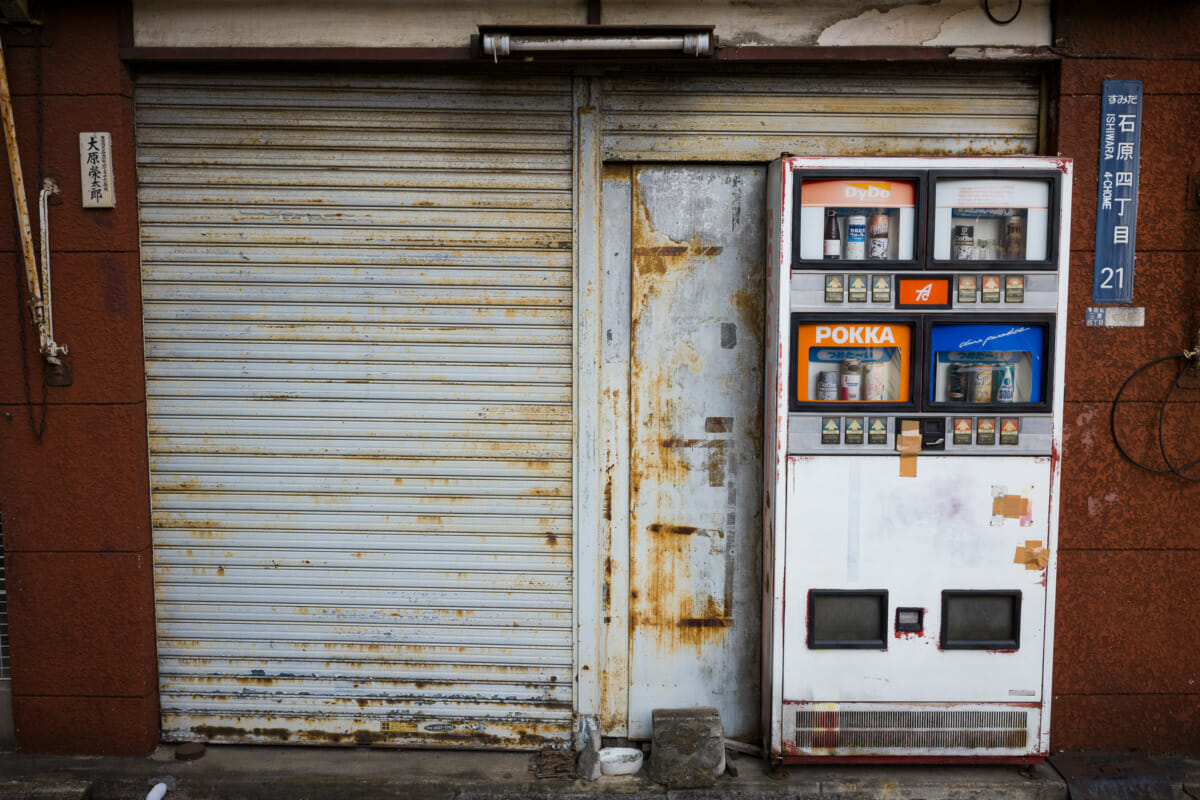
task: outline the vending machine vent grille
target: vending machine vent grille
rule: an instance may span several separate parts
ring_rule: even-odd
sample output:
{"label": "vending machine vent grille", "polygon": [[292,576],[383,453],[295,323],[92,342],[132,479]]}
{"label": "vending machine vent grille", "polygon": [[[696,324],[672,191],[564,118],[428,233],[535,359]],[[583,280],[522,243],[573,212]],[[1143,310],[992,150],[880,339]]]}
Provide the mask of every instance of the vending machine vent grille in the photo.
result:
{"label": "vending machine vent grille", "polygon": [[824,711],[802,710],[796,713],[795,747],[803,750],[882,749],[1003,749],[1026,748],[1028,736],[1028,713],[1023,711],[933,710],[894,710]]}

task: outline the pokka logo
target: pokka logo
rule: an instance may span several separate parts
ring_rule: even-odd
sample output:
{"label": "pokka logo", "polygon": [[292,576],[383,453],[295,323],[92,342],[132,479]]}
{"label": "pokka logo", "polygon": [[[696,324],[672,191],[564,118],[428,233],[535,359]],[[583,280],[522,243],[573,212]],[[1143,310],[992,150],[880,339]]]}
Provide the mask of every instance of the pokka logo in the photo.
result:
{"label": "pokka logo", "polygon": [[896,340],[891,326],[884,325],[876,326],[837,326],[817,325],[815,331],[815,335],[817,344],[829,342],[840,345],[847,344],[878,345],[887,344],[896,345]]}
{"label": "pokka logo", "polygon": [[845,197],[849,200],[865,201],[871,199],[886,199],[891,197],[891,183],[861,182],[846,182],[845,187]]}

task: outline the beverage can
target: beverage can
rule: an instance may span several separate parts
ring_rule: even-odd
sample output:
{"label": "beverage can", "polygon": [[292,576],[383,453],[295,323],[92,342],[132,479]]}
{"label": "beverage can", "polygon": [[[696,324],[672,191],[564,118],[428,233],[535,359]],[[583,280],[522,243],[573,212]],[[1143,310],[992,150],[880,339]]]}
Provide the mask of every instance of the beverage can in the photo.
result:
{"label": "beverage can", "polygon": [[973,260],[975,252],[974,241],[974,226],[962,225],[953,227],[952,252],[952,258],[955,260]]}
{"label": "beverage can", "polygon": [[839,385],[839,372],[831,370],[829,371],[821,371],[818,373],[816,389],[816,400],[821,401],[837,401],[839,393],[838,391]]}
{"label": "beverage can", "polygon": [[842,360],[840,369],[839,400],[858,401],[861,396],[862,373],[860,359],[856,358]]}
{"label": "beverage can", "polygon": [[971,401],[975,403],[988,403],[992,401],[993,379],[993,370],[990,365],[979,364],[974,366],[971,383]]}
{"label": "beverage can", "polygon": [[847,260],[863,260],[866,254],[867,220],[864,215],[852,215],[847,218],[847,232],[844,255]]}
{"label": "beverage can", "polygon": [[868,253],[868,258],[875,259],[884,259],[888,258],[889,230],[890,220],[887,214],[877,214],[871,216],[867,223],[867,235],[869,240]]}
{"label": "beverage can", "polygon": [[1021,260],[1025,258],[1024,230],[1024,219],[1019,216],[1007,216],[1005,220],[1003,244],[1003,250],[1007,260]]}
{"label": "beverage can", "polygon": [[1015,401],[1015,369],[1013,365],[1009,364],[1003,364],[998,369],[996,392],[995,402],[1011,403]]}
{"label": "beverage can", "polygon": [[947,391],[947,400],[951,402],[966,402],[967,389],[970,379],[970,370],[968,365],[953,363],[949,365]]}

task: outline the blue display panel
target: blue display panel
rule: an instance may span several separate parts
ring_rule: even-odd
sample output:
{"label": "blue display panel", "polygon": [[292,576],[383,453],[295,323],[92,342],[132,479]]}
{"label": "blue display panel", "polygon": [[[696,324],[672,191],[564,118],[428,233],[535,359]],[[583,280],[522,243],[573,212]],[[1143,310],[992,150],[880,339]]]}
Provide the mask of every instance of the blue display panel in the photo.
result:
{"label": "blue display panel", "polygon": [[1048,399],[1044,384],[1048,360],[1049,322],[1005,320],[1001,322],[960,324],[948,323],[932,323],[929,334],[929,365],[927,400],[937,404],[996,405],[1015,405],[1044,404]]}

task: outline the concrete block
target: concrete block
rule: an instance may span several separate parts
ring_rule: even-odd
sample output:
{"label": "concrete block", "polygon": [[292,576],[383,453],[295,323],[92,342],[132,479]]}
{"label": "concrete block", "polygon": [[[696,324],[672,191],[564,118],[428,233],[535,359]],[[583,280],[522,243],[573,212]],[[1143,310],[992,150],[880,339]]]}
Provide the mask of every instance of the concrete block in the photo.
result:
{"label": "concrete block", "polygon": [[712,787],[725,770],[725,756],[723,728],[718,710],[709,706],[685,709],[656,709],[652,711],[652,747],[648,770],[650,778],[670,789]]}
{"label": "concrete block", "polygon": [[586,781],[598,781],[602,774],[602,769],[599,755],[602,743],[599,729],[593,725],[582,732],[583,744],[579,751],[576,768],[577,776]]}

